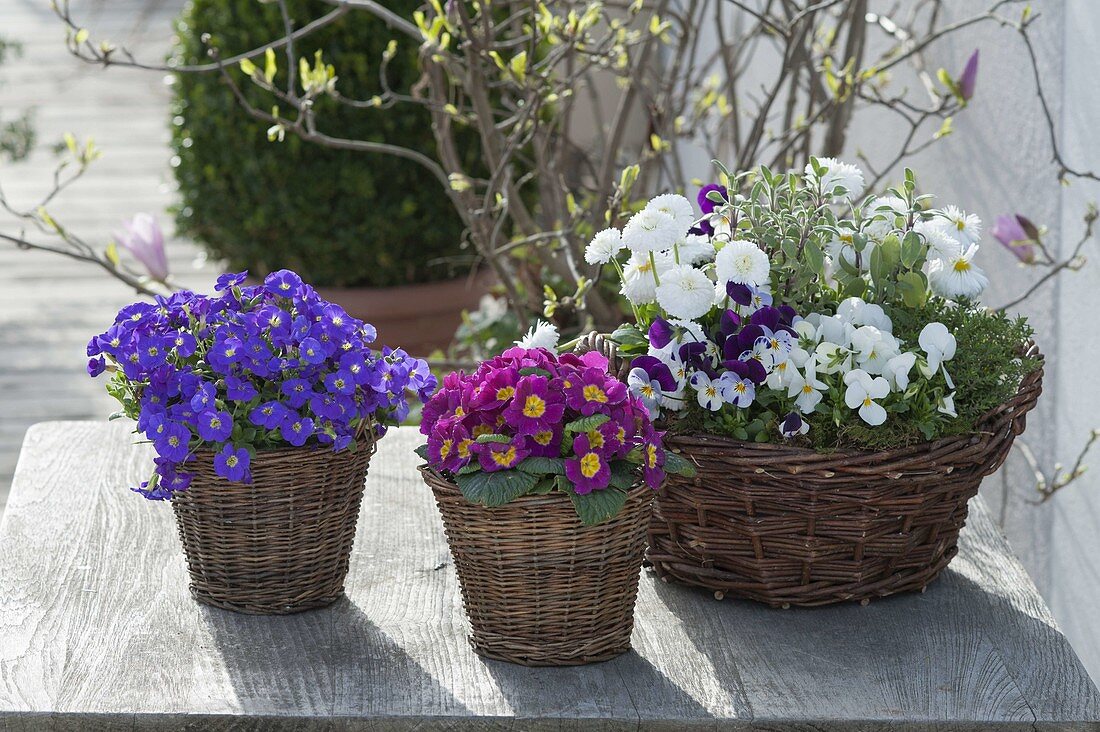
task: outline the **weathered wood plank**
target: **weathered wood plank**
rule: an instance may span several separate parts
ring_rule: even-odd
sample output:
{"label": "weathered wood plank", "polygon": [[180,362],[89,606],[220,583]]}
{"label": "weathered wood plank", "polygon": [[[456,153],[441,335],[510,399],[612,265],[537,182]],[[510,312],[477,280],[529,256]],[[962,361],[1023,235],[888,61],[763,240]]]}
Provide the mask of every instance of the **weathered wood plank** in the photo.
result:
{"label": "weathered wood plank", "polygon": [[870,605],[781,611],[741,602],[715,602],[706,595],[643,575],[633,652],[608,663],[577,669],[528,669],[479,659],[469,648],[454,573],[431,498],[414,469],[417,433],[400,429],[385,438],[371,468],[346,597],[329,609],[283,618],[255,618],[202,607],[190,600],[170,507],[143,501],[125,490],[149,469],[148,447],[134,445],[125,424],[51,423],[29,431],[6,514],[0,520],[0,729],[175,729],[187,724],[203,729],[556,729],[951,730],[1006,729],[1092,730],[1100,728],[1100,697],[979,500],[963,537],[963,550],[950,571],[924,594],[887,599]]}

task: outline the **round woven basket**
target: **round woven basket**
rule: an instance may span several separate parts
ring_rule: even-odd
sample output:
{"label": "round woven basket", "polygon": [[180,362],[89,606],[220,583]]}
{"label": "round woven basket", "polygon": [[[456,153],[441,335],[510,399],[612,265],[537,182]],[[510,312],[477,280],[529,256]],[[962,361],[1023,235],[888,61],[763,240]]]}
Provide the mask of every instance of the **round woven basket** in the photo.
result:
{"label": "round woven basket", "polygon": [[213,473],[213,452],[200,453],[187,466],[195,475],[189,488],[172,496],[172,503],[189,570],[191,594],[201,603],[248,614],[288,614],[329,605],[342,595],[368,466],[375,444],[373,439],[361,439],[357,450],[335,453],[325,449],[291,448],[257,452],[251,461],[252,485],[231,483]]}
{"label": "round woven basket", "polygon": [[[1026,414],[1034,407],[1042,390],[1042,366],[1023,379],[1016,396],[984,417],[974,433],[882,452],[841,451],[826,453],[778,444],[750,443],[710,436],[669,436],[665,443],[698,466],[693,479],[670,475],[656,498],[649,534],[648,558],[662,579],[678,581],[712,590],[716,597],[735,596],[779,606],[814,606],[846,601],[862,601],[906,591],[922,590],[945,568],[957,552],[958,536],[967,516],[969,498],[977,494],[982,479],[1002,465],[1015,437],[1024,431]],[[1031,344],[1027,355],[1040,359],[1037,349]]]}
{"label": "round woven basket", "polygon": [[631,490],[622,512],[600,526],[584,526],[580,521],[569,498],[559,493],[522,497],[501,507],[487,508],[467,501],[454,483],[429,468],[420,469],[437,502],[456,569],[471,630],[470,642],[477,653],[486,657],[531,666],[571,666],[604,661],[626,652],[630,647],[636,597],[644,553],[646,527],[650,519],[653,491],[642,485]]}

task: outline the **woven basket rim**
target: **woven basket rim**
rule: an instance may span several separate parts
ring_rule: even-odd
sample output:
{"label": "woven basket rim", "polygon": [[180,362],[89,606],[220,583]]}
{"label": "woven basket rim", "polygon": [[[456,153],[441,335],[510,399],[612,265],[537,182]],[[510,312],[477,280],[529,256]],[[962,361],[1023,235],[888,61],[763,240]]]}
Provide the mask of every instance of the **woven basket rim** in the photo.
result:
{"label": "woven basket rim", "polygon": [[[568,495],[560,491],[554,490],[544,494],[524,494],[498,507],[481,507],[489,510],[524,503],[530,504],[571,501]],[[449,478],[441,472],[425,463],[416,467],[424,476],[429,476],[448,485],[461,494],[461,491],[453,478]],[[628,497],[646,491],[656,492],[645,484],[640,477],[627,492]],[[482,505],[471,502],[466,501],[472,505]]]}
{"label": "woven basket rim", "polygon": [[829,450],[820,450],[802,445],[765,442],[756,442],[700,432],[684,433],[666,433],[665,444],[675,446],[677,442],[707,442],[714,446],[762,453],[781,452],[789,454],[829,456],[838,458],[851,457],[889,456],[895,453],[908,453],[916,449],[935,449],[954,443],[968,443],[989,432],[989,425],[1009,402],[1019,398],[1044,376],[1045,358],[1032,339],[1021,348],[1022,355],[1037,359],[1038,363],[1035,368],[1022,377],[1016,395],[1007,402],[991,410],[978,420],[973,431],[881,450],[870,450],[842,447]]}

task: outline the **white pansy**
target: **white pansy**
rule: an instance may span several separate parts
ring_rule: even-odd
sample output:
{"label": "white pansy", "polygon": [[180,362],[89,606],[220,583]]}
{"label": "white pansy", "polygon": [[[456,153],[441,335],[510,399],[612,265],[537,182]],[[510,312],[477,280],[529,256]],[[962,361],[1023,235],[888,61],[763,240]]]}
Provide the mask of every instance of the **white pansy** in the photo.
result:
{"label": "white pansy", "polygon": [[952,418],[957,418],[957,414],[954,403],[954,392],[953,392],[941,398],[936,410]]}
{"label": "white pansy", "polygon": [[587,263],[593,265],[609,263],[623,247],[622,236],[620,230],[613,228],[609,228],[599,232],[592,238],[585,251],[585,259]]}
{"label": "white pansy", "polygon": [[654,276],[654,262],[657,268],[657,275],[661,274],[671,266],[671,258],[662,253],[655,255],[652,263],[648,254],[633,254],[624,267],[621,292],[632,304],[639,305],[650,303],[655,301],[656,282]]}
{"label": "white pansy", "polygon": [[892,321],[880,305],[867,303],[859,297],[849,297],[840,303],[837,309],[837,318],[845,322],[858,326],[872,326],[886,333],[892,333]]}
{"label": "white pansy", "polygon": [[676,223],[682,233],[692,227],[695,217],[694,209],[690,201],[684,196],[677,194],[663,194],[655,197],[647,203],[646,209],[652,210],[669,215]]}
{"label": "white pansy", "polygon": [[966,251],[954,257],[935,260],[930,263],[928,273],[930,287],[937,294],[949,299],[955,299],[963,297],[973,299],[982,293],[989,283],[989,279],[981,268],[974,265],[972,261],[979,248],[977,244],[971,244]]}
{"label": "white pansy", "polygon": [[[863,193],[865,186],[864,176],[861,170],[855,165],[841,162],[834,158],[819,158],[817,162],[827,170],[821,177],[820,183],[823,194],[830,196],[834,195],[834,190],[839,186],[843,186],[846,190],[845,196],[851,199],[858,199]],[[808,185],[817,185],[817,176],[812,164],[806,164],[805,172]]]}
{"label": "white pansy", "polygon": [[783,360],[775,360],[766,379],[766,385],[770,388],[776,390],[781,390],[787,388],[798,375],[797,367],[791,358],[787,358]]}
{"label": "white pansy", "polygon": [[854,330],[853,325],[836,316],[819,316],[816,318],[818,327],[817,332],[817,340],[826,341],[846,346],[850,343],[851,335]]}
{"label": "white pansy", "polygon": [[815,350],[814,357],[818,365],[819,373],[830,374],[848,372],[851,368],[851,351],[840,344],[828,341],[820,342]]}
{"label": "white pansy", "polygon": [[813,341],[817,341],[817,329],[818,323],[815,322],[816,318],[815,313],[796,322],[792,326],[798,336],[802,340]]}
{"label": "white pansy", "polygon": [[882,241],[886,236],[897,228],[896,221],[897,217],[906,217],[909,213],[908,207],[904,200],[894,196],[883,196],[873,199],[864,211],[864,216],[868,219],[876,219],[866,225],[863,232],[869,237],[877,241]]}
{"label": "white pansy", "polygon": [[816,359],[811,357],[806,363],[804,373],[796,372],[788,386],[788,397],[796,397],[795,402],[800,411],[810,414],[822,399],[822,393],[829,387],[817,378]]}
{"label": "white pansy", "polygon": [[640,253],[657,252],[670,249],[673,245],[684,233],[674,218],[667,213],[647,208],[633,215],[624,228],[622,234],[623,243],[633,252]]}
{"label": "white pansy", "polygon": [[948,229],[948,223],[942,219],[933,219],[928,221],[920,221],[915,224],[914,230],[923,236],[928,248],[928,258],[932,260],[949,258],[957,256],[963,252],[962,242]]}
{"label": "white pansy", "polygon": [[516,345],[527,349],[542,348],[552,351],[556,350],[559,342],[559,334],[557,329],[554,325],[544,321],[540,320],[527,331],[524,337],[516,341]]}
{"label": "white pansy", "polygon": [[852,409],[858,409],[860,418],[869,425],[876,426],[881,425],[887,418],[886,410],[874,400],[884,398],[890,394],[890,386],[886,379],[880,376],[874,377],[862,369],[856,369],[845,374],[844,381],[847,386],[845,394],[845,404]]}
{"label": "white pansy", "polygon": [[660,274],[660,285],[655,288],[655,295],[658,303],[670,315],[675,318],[690,320],[700,317],[709,311],[713,304],[713,284],[703,271],[687,265],[675,265]]}
{"label": "white pansy", "polygon": [[873,326],[866,325],[856,328],[851,337],[851,344],[856,360],[862,368],[872,374],[882,374],[888,361],[900,352],[898,341],[891,334],[883,332]]}
{"label": "white pansy", "polygon": [[767,254],[754,243],[742,240],[734,240],[727,243],[716,255],[715,264],[718,281],[722,283],[730,282],[759,286],[768,282],[770,271],[770,262]]}
{"label": "white pansy", "polygon": [[930,377],[937,372],[943,363],[952,359],[956,353],[957,341],[944,324],[936,322],[925,325],[918,337],[918,344],[926,353],[927,370],[923,369],[926,377]]}
{"label": "white pansy", "polygon": [[896,355],[889,359],[883,372],[883,374],[891,384],[895,391],[902,392],[908,388],[910,381],[910,373],[912,368],[916,362],[916,354],[912,352],[907,352]]}
{"label": "white pansy", "polygon": [[655,380],[651,380],[648,373],[643,368],[634,368],[629,372],[627,380],[628,390],[642,401],[649,413],[650,419],[655,419],[660,415],[659,402],[662,392],[659,382]]}
{"label": "white pansy", "polygon": [[955,206],[948,206],[938,213],[947,221],[949,228],[959,240],[965,244],[975,244],[981,240],[982,223],[979,217],[973,214],[968,214]]}
{"label": "white pansy", "polygon": [[695,265],[713,260],[715,253],[714,247],[706,236],[693,234],[688,234],[676,243],[675,250],[681,264]]}
{"label": "white pansy", "polygon": [[690,382],[692,386],[696,391],[698,403],[704,408],[713,411],[719,410],[725,402],[720,392],[722,386],[718,379],[711,380],[706,373],[699,371],[692,375]]}

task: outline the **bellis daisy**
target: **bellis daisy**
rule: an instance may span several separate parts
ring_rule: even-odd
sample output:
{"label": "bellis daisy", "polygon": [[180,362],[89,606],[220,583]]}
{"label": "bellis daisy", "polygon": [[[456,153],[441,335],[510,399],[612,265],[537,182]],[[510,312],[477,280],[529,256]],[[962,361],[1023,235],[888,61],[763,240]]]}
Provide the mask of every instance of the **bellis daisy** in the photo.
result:
{"label": "bellis daisy", "polygon": [[953,231],[963,244],[968,245],[977,243],[981,240],[982,223],[978,215],[968,214],[957,207],[952,205],[945,208],[939,213],[947,223],[949,229]]}
{"label": "bellis daisy", "polygon": [[684,196],[677,194],[663,194],[655,197],[647,203],[646,209],[652,210],[669,215],[674,220],[681,230],[685,232],[693,225],[695,217],[694,209],[690,201]]}
{"label": "bellis daisy", "polygon": [[[838,188],[842,187],[845,191],[843,195],[852,200],[858,199],[863,193],[865,186],[863,173],[857,166],[839,161],[835,158],[818,158],[817,163],[826,169],[820,180],[822,193],[827,196],[834,196],[839,195]],[[807,164],[805,168],[806,181],[808,185],[814,185],[818,182],[816,173],[812,164]]]}
{"label": "bellis daisy", "polygon": [[679,319],[690,320],[700,317],[711,309],[713,301],[713,284],[703,272],[688,265],[675,266],[661,274],[661,284],[654,289],[657,301],[668,314]]}
{"label": "bellis daisy", "polygon": [[623,243],[633,252],[638,253],[658,252],[670,249],[684,233],[674,217],[665,212],[647,208],[635,214],[627,223],[622,232]]}
{"label": "bellis daisy", "polygon": [[978,244],[971,244],[966,251],[955,256],[930,262],[928,273],[930,286],[935,293],[952,300],[963,298],[973,299],[980,295],[989,284],[989,280],[984,271],[971,262],[978,251]]}
{"label": "bellis daisy", "polygon": [[759,286],[767,283],[770,272],[770,261],[768,255],[752,242],[741,240],[734,240],[729,242],[717,253],[715,261],[716,272],[720,282],[730,282]]}
{"label": "bellis daisy", "polygon": [[613,227],[599,232],[592,238],[585,251],[585,259],[587,263],[593,265],[609,263],[623,247],[621,232]]}

